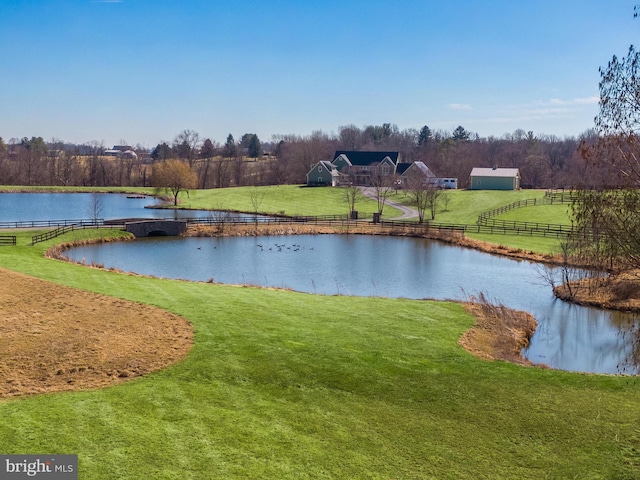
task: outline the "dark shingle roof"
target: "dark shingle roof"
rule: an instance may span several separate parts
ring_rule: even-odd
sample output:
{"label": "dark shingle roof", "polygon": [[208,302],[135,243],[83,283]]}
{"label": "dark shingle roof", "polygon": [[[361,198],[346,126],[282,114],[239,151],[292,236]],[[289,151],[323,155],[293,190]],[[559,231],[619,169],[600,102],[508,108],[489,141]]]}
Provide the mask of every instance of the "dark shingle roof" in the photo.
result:
{"label": "dark shingle roof", "polygon": [[409,163],[401,162],[402,163],[398,163],[396,168],[396,172],[398,175],[402,175],[412,164],[413,163]]}
{"label": "dark shingle roof", "polygon": [[395,165],[398,161],[399,152],[361,151],[335,151],[334,160],[343,153],[348,158],[352,165],[362,166],[366,166],[381,162],[387,155]]}

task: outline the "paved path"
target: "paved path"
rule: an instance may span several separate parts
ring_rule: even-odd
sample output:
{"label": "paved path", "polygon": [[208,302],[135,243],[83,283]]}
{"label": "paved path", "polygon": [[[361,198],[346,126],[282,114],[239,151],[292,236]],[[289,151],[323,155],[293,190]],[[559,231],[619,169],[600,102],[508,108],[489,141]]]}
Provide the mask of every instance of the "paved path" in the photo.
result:
{"label": "paved path", "polygon": [[[418,217],[418,213],[415,209],[388,199],[387,199],[384,206],[389,206],[401,211],[402,213],[401,215],[393,218],[388,218],[385,220],[403,220]],[[362,194],[367,197],[372,199],[377,200],[374,187],[359,187]]]}

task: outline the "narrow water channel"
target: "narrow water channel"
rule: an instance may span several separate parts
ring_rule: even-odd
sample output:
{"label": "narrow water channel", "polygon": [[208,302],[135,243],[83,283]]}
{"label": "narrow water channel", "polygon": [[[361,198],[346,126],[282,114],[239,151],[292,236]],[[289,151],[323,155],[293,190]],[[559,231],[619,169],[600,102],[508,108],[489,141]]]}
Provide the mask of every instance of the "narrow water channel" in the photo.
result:
{"label": "narrow water channel", "polygon": [[491,301],[532,313],[539,323],[529,348],[522,353],[534,363],[571,371],[637,374],[639,370],[632,360],[635,342],[629,341],[639,322],[631,315],[572,305],[556,299],[538,264],[515,260],[427,240],[399,237],[351,235],[299,235],[250,238],[246,237],[138,239],[132,242],[113,243],[73,248],[67,256],[74,261],[94,262],[126,271],[169,278],[287,288],[317,294],[466,300],[471,295],[482,293]]}

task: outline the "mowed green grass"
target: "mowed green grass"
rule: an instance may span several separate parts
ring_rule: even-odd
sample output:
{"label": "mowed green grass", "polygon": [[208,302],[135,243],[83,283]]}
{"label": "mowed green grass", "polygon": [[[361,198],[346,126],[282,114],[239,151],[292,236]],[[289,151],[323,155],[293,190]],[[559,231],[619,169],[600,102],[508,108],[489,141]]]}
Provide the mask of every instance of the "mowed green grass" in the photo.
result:
{"label": "mowed green grass", "polygon": [[[437,212],[434,222],[473,225],[477,225],[478,215],[508,205],[519,200],[540,199],[544,197],[545,190],[496,191],[482,190],[453,190],[446,192],[450,199],[448,205],[441,204]],[[553,237],[541,237],[537,236],[476,233],[469,231],[466,236],[473,239],[517,249],[545,254],[560,253],[560,240]],[[567,203],[553,205],[539,205],[514,209],[499,215],[495,219],[570,225]],[[401,191],[396,198],[403,203],[410,203],[410,199]]]}
{"label": "mowed green grass", "polygon": [[[516,201],[544,197],[545,190],[537,190],[501,191],[479,190],[446,190],[442,192],[450,197],[450,203],[446,206],[441,202],[436,214],[434,222],[443,223],[468,224],[476,224],[478,216],[482,213],[507,205]],[[411,205],[411,198],[405,191],[399,191],[397,195],[390,198],[404,204]]]}
{"label": "mowed green grass", "polygon": [[[113,387],[93,391],[55,394],[0,401],[0,450],[4,453],[78,453],[82,479],[227,479],[282,479],[569,478],[640,478],[640,382],[638,378],[570,373],[478,360],[456,344],[461,334],[473,324],[472,318],[456,303],[394,299],[319,296],[292,292],[173,281],[118,274],[42,258],[44,249],[53,243],[26,246],[33,232],[19,233],[18,247],[0,247],[0,266],[75,287],[159,306],[184,316],[195,326],[195,344],[187,359],[163,371]],[[86,231],[65,235],[56,242],[92,234]],[[92,233],[119,237],[120,231]]]}
{"label": "mowed green grass", "polygon": [[557,204],[531,206],[514,209],[494,217],[498,220],[517,221],[521,221],[534,223],[564,225],[571,226],[570,209],[570,205],[565,203],[555,203]]}
{"label": "mowed green grass", "polygon": [[[255,212],[255,207],[252,202],[252,194],[258,199],[258,212],[265,213],[291,215],[344,215],[348,213],[349,209],[344,189],[328,187],[308,187],[297,185],[282,185],[284,186],[243,187],[219,189],[197,190],[190,191],[188,197],[182,194],[180,207],[199,209],[216,209],[246,212]],[[377,212],[377,202],[362,196],[355,203],[355,209],[364,217],[371,218],[373,212]],[[400,212],[386,205],[383,212],[384,217],[400,216]]]}
{"label": "mowed green grass", "polygon": [[[349,213],[345,190],[341,188],[323,187],[310,188],[302,185],[283,185],[277,186],[243,187],[216,189],[197,189],[179,192],[179,208],[194,209],[223,210],[253,213],[256,209],[252,197],[257,199],[258,213],[271,214],[319,216],[317,215],[345,215]],[[0,190],[8,192],[101,192],[154,194],[167,195],[170,209],[173,199],[168,191],[155,189],[151,187],[96,187],[4,186]],[[354,206],[363,218],[371,218],[372,214],[378,211],[377,202],[361,195]],[[385,219],[400,215],[399,211],[387,205],[382,213]]]}

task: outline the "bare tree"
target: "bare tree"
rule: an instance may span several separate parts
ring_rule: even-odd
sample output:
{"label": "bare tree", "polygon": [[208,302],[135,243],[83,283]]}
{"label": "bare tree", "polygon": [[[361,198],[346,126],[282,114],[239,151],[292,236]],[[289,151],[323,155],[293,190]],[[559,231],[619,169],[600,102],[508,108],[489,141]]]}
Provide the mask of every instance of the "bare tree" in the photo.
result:
{"label": "bare tree", "polygon": [[440,199],[442,204],[444,204],[444,210],[448,212],[448,207],[451,200],[451,195],[449,191],[443,190],[440,195]]}
{"label": "bare tree", "polygon": [[412,199],[418,213],[419,222],[423,223],[425,219],[425,215],[428,209],[431,217],[431,221],[435,219],[437,208],[439,204],[439,200],[442,198],[443,190],[438,187],[434,182],[429,182],[419,175],[414,175],[407,178],[406,188],[409,195]]}
{"label": "bare tree", "polygon": [[262,203],[265,197],[265,191],[260,189],[256,187],[254,187],[249,190],[249,195],[251,204],[253,209],[255,225],[257,229],[258,221],[258,214]]}
{"label": "bare tree", "polygon": [[572,218],[576,229],[582,233],[579,251],[581,255],[589,255],[592,263],[599,266],[640,268],[640,221],[637,214],[640,208],[640,131],[640,55],[632,45],[625,59],[618,59],[615,55],[606,68],[600,68],[600,110],[595,120],[599,137],[592,145],[583,145],[583,153],[590,166],[599,172],[600,184],[587,186],[575,193],[572,205]]}
{"label": "bare tree", "polygon": [[377,203],[378,213],[381,217],[385,204],[394,191],[394,185],[395,177],[392,175],[385,175],[382,171],[377,170],[371,175],[370,180]]}
{"label": "bare tree", "polygon": [[233,167],[233,174],[234,186],[242,186],[244,183],[246,164],[244,157],[238,151],[235,156],[231,158],[231,163]]}
{"label": "bare tree", "polygon": [[198,133],[191,130],[187,129],[181,131],[174,140],[174,147],[179,151],[179,157],[188,161],[190,167],[193,167],[193,164],[199,153],[200,141],[200,137]]}
{"label": "bare tree", "polygon": [[95,192],[91,194],[89,202],[87,209],[89,215],[94,225],[98,225],[100,220],[103,216],[104,206],[102,199],[99,193]]}
{"label": "bare tree", "polygon": [[345,199],[348,206],[349,211],[349,215],[351,219],[357,219],[358,215],[355,208],[357,201],[361,198],[362,194],[354,178],[351,178],[347,185],[343,187],[345,195]]}

